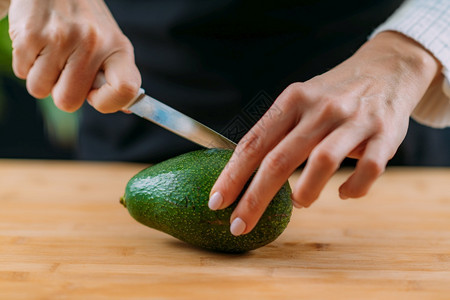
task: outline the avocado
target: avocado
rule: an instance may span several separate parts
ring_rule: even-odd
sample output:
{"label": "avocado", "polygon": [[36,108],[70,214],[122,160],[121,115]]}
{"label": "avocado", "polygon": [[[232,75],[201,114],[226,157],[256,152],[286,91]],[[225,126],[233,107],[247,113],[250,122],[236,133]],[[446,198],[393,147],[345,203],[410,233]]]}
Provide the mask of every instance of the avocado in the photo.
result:
{"label": "avocado", "polygon": [[275,240],[284,230],[289,222],[292,211],[292,203],[290,197],[291,191],[288,181],[284,184],[272,201],[256,226],[250,233],[235,237],[230,232],[230,216],[242,194],[238,198],[230,207],[222,210],[213,211],[208,208],[209,194],[213,185],[232,155],[232,150],[216,149],[208,149],[189,152],[151,166],[143,170],[130,179],[126,187],[124,195],[121,199],[121,203],[125,206],[132,217],[139,222],[145,225],[168,234],[190,244],[207,249],[221,252],[238,253],[244,252],[261,247]]}

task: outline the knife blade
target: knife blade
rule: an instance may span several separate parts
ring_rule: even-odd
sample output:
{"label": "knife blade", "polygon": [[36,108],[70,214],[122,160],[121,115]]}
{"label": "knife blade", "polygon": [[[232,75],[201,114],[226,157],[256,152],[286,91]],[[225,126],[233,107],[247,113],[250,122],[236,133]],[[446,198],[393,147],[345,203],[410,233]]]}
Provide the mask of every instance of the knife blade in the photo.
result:
{"label": "knife blade", "polygon": [[235,143],[199,122],[187,116],[165,104],[145,94],[140,94],[134,103],[125,108],[133,113],[158,125],[182,137],[207,148],[218,148],[233,149],[237,146]]}
{"label": "knife blade", "polygon": [[[180,112],[146,94],[141,87],[138,94],[124,109],[129,111],[166,129],[186,139],[206,148],[213,148],[234,149],[236,144],[222,135],[199,122]],[[94,88],[100,88],[106,81],[103,72],[99,72],[93,85]]]}

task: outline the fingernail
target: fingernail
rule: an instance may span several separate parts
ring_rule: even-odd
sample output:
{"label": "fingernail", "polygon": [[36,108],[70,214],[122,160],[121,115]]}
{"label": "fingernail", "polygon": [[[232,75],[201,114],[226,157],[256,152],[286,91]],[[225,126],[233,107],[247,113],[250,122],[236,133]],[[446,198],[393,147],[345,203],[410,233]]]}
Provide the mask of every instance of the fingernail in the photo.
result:
{"label": "fingernail", "polygon": [[305,207],[300,204],[294,201],[292,201],[294,207],[298,209]]}
{"label": "fingernail", "polygon": [[240,235],[245,231],[246,227],[246,223],[240,218],[235,218],[231,224],[230,229],[231,233],[235,236],[239,236]]}
{"label": "fingernail", "polygon": [[345,195],[340,193],[339,196],[342,200],[345,200],[349,198],[349,197]]}
{"label": "fingernail", "polygon": [[209,200],[208,205],[208,207],[212,210],[216,210],[220,208],[223,202],[223,197],[220,192],[215,192],[211,197]]}

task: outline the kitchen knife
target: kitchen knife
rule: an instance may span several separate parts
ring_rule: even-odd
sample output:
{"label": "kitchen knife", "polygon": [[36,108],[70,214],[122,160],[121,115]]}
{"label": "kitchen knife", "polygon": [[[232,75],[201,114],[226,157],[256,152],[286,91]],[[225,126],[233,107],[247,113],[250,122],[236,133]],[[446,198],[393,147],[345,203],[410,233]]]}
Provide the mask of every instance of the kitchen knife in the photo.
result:
{"label": "kitchen knife", "polygon": [[[233,149],[237,146],[235,143],[206,126],[157,100],[150,96],[146,95],[144,90],[141,88],[138,94],[124,109],[129,111],[162,127],[184,138],[207,148],[216,148]],[[95,88],[100,88],[106,81],[103,72],[100,72],[97,76],[93,86]]]}

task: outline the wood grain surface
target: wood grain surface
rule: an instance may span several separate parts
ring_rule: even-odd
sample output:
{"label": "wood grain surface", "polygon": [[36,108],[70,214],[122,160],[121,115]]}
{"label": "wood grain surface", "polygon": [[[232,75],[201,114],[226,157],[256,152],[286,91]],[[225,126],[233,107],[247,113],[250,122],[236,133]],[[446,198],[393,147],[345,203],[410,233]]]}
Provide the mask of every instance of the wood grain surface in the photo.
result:
{"label": "wood grain surface", "polygon": [[361,199],[339,200],[336,190],[350,171],[342,171],[332,178],[317,203],[307,209],[295,210],[291,222],[285,232],[273,243],[244,255],[229,255],[210,252],[192,247],[169,236],[138,224],[118,202],[130,177],[146,166],[137,164],[10,160],[0,160],[0,299],[384,299],[450,299],[450,169],[389,168],[374,186],[369,195]]}

